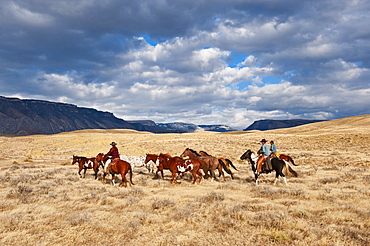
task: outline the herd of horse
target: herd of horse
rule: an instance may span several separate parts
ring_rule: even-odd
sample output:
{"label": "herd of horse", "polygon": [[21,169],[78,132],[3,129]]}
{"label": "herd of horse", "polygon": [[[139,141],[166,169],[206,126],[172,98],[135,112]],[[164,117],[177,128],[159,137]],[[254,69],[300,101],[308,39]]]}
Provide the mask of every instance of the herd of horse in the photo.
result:
{"label": "herd of horse", "polygon": [[[177,177],[182,175],[186,172],[190,172],[192,176],[192,185],[198,180],[199,184],[203,178],[210,177],[212,181],[221,177],[226,180],[224,171],[234,179],[234,176],[231,168],[238,170],[234,165],[230,159],[222,157],[217,157],[210,155],[204,151],[198,152],[187,147],[180,156],[172,156],[166,153],[154,154],[146,154],[143,166],[144,165],[148,167],[148,163],[154,163],[157,169],[155,175],[157,178],[160,171],[163,180],[165,169],[171,171],[171,184],[178,182]],[[88,158],[86,157],[73,155],[72,164],[78,163],[79,168],[78,173],[81,178],[85,178],[87,169],[93,169],[95,179],[98,179],[98,172],[101,167],[103,171],[102,182],[106,184],[106,175],[110,174],[112,183],[115,187],[115,175],[121,175],[122,182],[118,185],[126,187],[134,184],[132,180],[134,164],[121,159],[111,160],[106,154],[100,153],[95,157]],[[285,184],[287,184],[285,175],[283,171],[285,169],[287,173],[297,176],[297,174],[292,168],[290,164],[297,166],[294,161],[290,156],[282,154],[271,158],[272,170],[263,169],[260,173],[256,172],[256,165],[258,156],[249,149],[239,158],[244,161],[247,160],[250,164],[255,177],[256,184],[258,184],[258,178],[263,173],[269,173],[272,171],[276,172],[274,185],[279,177],[283,178]],[[128,173],[129,179],[125,178]],[[216,170],[218,173],[218,178],[216,175]]]}

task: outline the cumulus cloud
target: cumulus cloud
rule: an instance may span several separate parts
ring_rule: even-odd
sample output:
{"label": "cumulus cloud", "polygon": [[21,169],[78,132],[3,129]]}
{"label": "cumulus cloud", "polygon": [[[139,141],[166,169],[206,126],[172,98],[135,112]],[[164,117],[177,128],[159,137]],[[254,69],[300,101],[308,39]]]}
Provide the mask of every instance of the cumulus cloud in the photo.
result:
{"label": "cumulus cloud", "polygon": [[370,32],[367,27],[370,22],[370,3],[364,0],[339,1],[270,1],[213,1],[209,0],[195,1],[180,0],[138,1],[129,0],[79,1],[4,0],[0,5],[0,89],[4,95],[64,102],[111,112],[125,120],[151,119],[157,122],[179,121],[200,124],[224,124],[241,129],[245,128],[255,120],[268,118],[277,119],[308,118],[313,119],[331,119],[369,113],[369,68]]}

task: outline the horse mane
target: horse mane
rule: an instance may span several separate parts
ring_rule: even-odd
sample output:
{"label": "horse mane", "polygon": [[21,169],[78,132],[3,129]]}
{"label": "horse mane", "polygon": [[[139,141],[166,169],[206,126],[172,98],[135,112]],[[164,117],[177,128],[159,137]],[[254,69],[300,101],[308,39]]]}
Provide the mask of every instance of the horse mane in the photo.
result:
{"label": "horse mane", "polygon": [[211,156],[211,155],[204,151],[201,151],[199,152],[205,154],[203,155]]}
{"label": "horse mane", "polygon": [[194,150],[189,148],[186,149],[192,152],[198,156],[200,156],[200,154]]}
{"label": "horse mane", "polygon": [[73,158],[79,159],[83,158],[87,158],[84,156],[79,156],[73,155]]}
{"label": "horse mane", "polygon": [[169,157],[173,157],[168,153],[161,153],[157,156],[159,157],[160,156],[165,156],[171,158]]}

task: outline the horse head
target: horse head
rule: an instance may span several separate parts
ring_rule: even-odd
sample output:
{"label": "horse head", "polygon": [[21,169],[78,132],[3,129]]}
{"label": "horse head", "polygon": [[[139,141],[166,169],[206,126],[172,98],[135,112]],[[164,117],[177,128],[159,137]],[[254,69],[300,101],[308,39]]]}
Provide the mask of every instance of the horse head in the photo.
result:
{"label": "horse head", "polygon": [[72,165],[78,162],[78,156],[73,155],[72,164]]}
{"label": "horse head", "polygon": [[197,153],[197,152],[192,149],[188,148],[186,148],[182,154],[180,156],[181,158],[186,157],[195,158],[200,156],[202,156]]}
{"label": "horse head", "polygon": [[146,154],[145,160],[144,162],[146,165],[149,161],[153,161],[155,164],[158,158],[158,155],[154,154],[148,154],[150,153]]}
{"label": "horse head", "polygon": [[241,160],[245,160],[251,157],[252,152],[249,148],[240,158]]}
{"label": "horse head", "polygon": [[72,164],[72,165],[79,162],[81,159],[81,158],[85,158],[85,157],[73,155]]}

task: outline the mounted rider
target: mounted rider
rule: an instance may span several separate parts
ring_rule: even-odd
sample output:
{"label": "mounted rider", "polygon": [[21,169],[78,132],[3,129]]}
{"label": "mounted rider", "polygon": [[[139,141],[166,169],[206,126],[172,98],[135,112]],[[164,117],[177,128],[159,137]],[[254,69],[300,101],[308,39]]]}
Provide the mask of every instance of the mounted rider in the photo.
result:
{"label": "mounted rider", "polygon": [[271,156],[274,157],[278,157],[277,148],[277,147],[272,139],[270,142],[270,148]]}
{"label": "mounted rider", "polygon": [[264,163],[265,165],[265,170],[268,171],[272,170],[271,160],[270,153],[271,153],[269,148],[267,144],[266,145],[267,141],[264,139],[263,139],[260,141],[262,145],[260,150],[257,152],[261,155],[260,156],[257,161],[257,165],[256,172],[258,174],[262,172],[262,169]]}
{"label": "mounted rider", "polygon": [[113,141],[110,145],[112,146],[109,151],[106,155],[107,156],[109,156],[111,160],[111,165],[114,165],[119,159],[120,161],[120,157],[118,149],[116,146],[117,144],[114,142]]}

